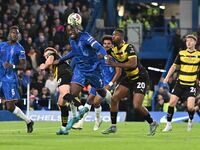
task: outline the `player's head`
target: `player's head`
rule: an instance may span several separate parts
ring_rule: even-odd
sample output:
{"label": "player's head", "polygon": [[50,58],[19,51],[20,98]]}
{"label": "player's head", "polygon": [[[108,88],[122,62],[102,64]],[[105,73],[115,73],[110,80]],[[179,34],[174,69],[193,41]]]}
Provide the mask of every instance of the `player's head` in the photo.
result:
{"label": "player's head", "polygon": [[195,49],[195,46],[197,42],[197,37],[195,35],[191,34],[190,34],[186,36],[186,45],[188,49]]}
{"label": "player's head", "polygon": [[108,35],[104,35],[106,36],[103,36],[102,40],[103,46],[106,50],[110,50],[108,49],[112,48],[113,44],[112,43],[112,36]]}
{"label": "player's head", "polygon": [[68,34],[70,38],[75,39],[78,37],[79,29],[78,30],[77,26],[73,26],[68,24],[66,28],[67,34]]}
{"label": "player's head", "polygon": [[114,44],[116,44],[122,42],[124,39],[124,34],[125,36],[124,30],[120,29],[115,29],[112,35],[112,39]]}
{"label": "player's head", "polygon": [[51,47],[47,47],[44,51],[44,57],[47,59],[48,58],[50,54],[57,53],[57,50],[55,48]]}
{"label": "player's head", "polygon": [[8,40],[12,42],[16,42],[20,40],[21,38],[21,34],[20,34],[18,26],[11,26],[9,30],[8,39]]}

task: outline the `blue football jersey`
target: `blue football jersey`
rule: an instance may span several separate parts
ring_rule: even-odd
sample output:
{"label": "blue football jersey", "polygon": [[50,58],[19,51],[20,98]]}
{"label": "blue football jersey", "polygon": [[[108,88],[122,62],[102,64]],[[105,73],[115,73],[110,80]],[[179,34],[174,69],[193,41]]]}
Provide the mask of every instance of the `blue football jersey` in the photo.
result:
{"label": "blue football jersey", "polygon": [[103,49],[103,47],[91,36],[88,33],[84,32],[80,32],[79,34],[79,38],[75,40],[71,38],[69,39],[71,47],[72,47],[72,53],[75,55],[73,55],[76,66],[79,69],[86,72],[90,72],[94,70],[99,66],[100,62],[99,58],[98,57],[99,52],[98,49]]}
{"label": "blue football jersey", "polygon": [[112,67],[105,62],[105,60],[101,60],[101,70],[104,81],[104,86],[108,85],[110,81],[111,81],[114,76],[116,72],[115,69],[115,67]]}
{"label": "blue football jersey", "polygon": [[[7,62],[16,66],[20,64],[19,63],[20,59],[26,59],[25,51],[23,47],[18,42],[14,44],[12,44],[12,45],[7,42],[4,42],[2,47],[1,48],[2,53],[4,53],[4,55],[2,57],[3,61],[1,62],[3,63]],[[7,68],[5,74],[2,79],[2,81],[18,82],[17,81],[17,72],[16,70],[11,68]]]}

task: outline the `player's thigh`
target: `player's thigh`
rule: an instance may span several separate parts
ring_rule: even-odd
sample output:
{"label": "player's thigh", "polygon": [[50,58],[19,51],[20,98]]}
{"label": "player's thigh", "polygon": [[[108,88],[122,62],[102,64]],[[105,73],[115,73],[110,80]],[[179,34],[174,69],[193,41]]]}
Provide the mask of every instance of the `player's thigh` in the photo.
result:
{"label": "player's thigh", "polygon": [[124,98],[128,95],[129,91],[129,89],[123,85],[119,84],[116,88],[114,92],[112,97],[112,101],[119,101],[123,98]]}
{"label": "player's thigh", "polygon": [[137,108],[141,107],[144,99],[144,94],[142,93],[134,93],[133,96],[134,94],[133,99],[133,105],[136,109]]}
{"label": "player's thigh", "polygon": [[177,103],[179,99],[180,98],[184,95],[185,91],[186,93],[184,86],[183,86],[179,84],[175,84],[174,88],[172,90],[169,103],[169,106],[173,107],[176,106]]}
{"label": "player's thigh", "polygon": [[13,100],[19,100],[20,98],[19,92],[18,89],[18,84],[14,82],[15,83],[9,82],[2,82],[2,88],[3,94],[6,100],[6,101]]}
{"label": "player's thigh", "polygon": [[87,80],[88,80],[90,85],[96,89],[102,89],[104,86],[103,78],[100,72],[96,71],[97,72],[89,73],[87,75]]}
{"label": "player's thigh", "polygon": [[75,69],[74,74],[73,74],[70,86],[70,93],[76,96],[79,96],[79,94],[83,88],[86,84],[86,78],[85,73],[80,72],[78,69]]}
{"label": "player's thigh", "polygon": [[70,85],[70,93],[73,94],[73,95],[78,97],[80,92],[82,91],[83,87],[82,85],[76,82],[74,84],[73,81]]}

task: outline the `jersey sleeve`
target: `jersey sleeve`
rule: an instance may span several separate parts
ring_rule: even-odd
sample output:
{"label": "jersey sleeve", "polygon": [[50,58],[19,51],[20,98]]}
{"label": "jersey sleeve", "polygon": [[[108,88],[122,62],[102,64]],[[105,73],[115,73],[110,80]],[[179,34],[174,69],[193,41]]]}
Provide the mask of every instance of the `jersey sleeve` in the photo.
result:
{"label": "jersey sleeve", "polygon": [[137,57],[134,46],[131,44],[129,44],[126,50],[128,55],[128,58]]}
{"label": "jersey sleeve", "polygon": [[18,52],[19,58],[20,59],[26,59],[25,51],[23,47],[21,45],[20,48]]}
{"label": "jersey sleeve", "polygon": [[176,57],[174,62],[173,65],[180,65],[181,61],[180,60],[180,55],[179,53]]}
{"label": "jersey sleeve", "polygon": [[85,39],[85,43],[88,45],[89,45],[98,52],[96,53],[98,54],[107,55],[107,52],[106,51],[100,43],[95,40],[92,36],[87,33],[84,34]]}
{"label": "jersey sleeve", "polygon": [[75,54],[72,49],[71,51],[66,54],[67,55],[62,56],[59,60],[61,62],[63,62],[75,56]]}

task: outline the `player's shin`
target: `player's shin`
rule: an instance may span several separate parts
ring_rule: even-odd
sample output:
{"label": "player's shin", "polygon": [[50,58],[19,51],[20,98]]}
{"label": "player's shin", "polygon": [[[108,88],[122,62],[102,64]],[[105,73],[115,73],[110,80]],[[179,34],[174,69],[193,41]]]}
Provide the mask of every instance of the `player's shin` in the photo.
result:
{"label": "player's shin", "polygon": [[148,122],[150,125],[153,121],[153,120],[149,113],[148,114],[144,116],[144,120]]}
{"label": "player's shin", "polygon": [[19,107],[15,106],[15,108],[13,112],[12,113],[14,114],[25,121],[27,124],[31,122],[31,118],[30,120],[22,111]]}
{"label": "player's shin", "polygon": [[169,106],[168,108],[167,119],[168,122],[171,122],[174,112],[174,107]]}
{"label": "player's shin", "polygon": [[194,111],[188,110],[189,119],[192,120],[193,120],[195,112],[196,111],[192,110]]}
{"label": "player's shin", "polygon": [[65,127],[66,127],[68,119],[69,113],[68,108],[65,104],[65,106],[59,106],[61,111],[61,116],[62,126]]}
{"label": "player's shin", "polygon": [[101,113],[102,109],[101,105],[97,105],[99,106],[95,106],[95,116],[96,118],[95,119],[97,120],[101,118]]}
{"label": "player's shin", "polygon": [[111,117],[111,121],[112,125],[116,126],[117,122],[117,116],[118,112],[110,112]]}
{"label": "player's shin", "polygon": [[112,95],[111,95],[110,91],[106,90],[106,94],[105,99],[108,104],[111,105],[111,99]]}
{"label": "player's shin", "polygon": [[75,107],[73,103],[70,103],[70,107],[72,115],[72,117],[76,117],[77,109],[76,105]]}

